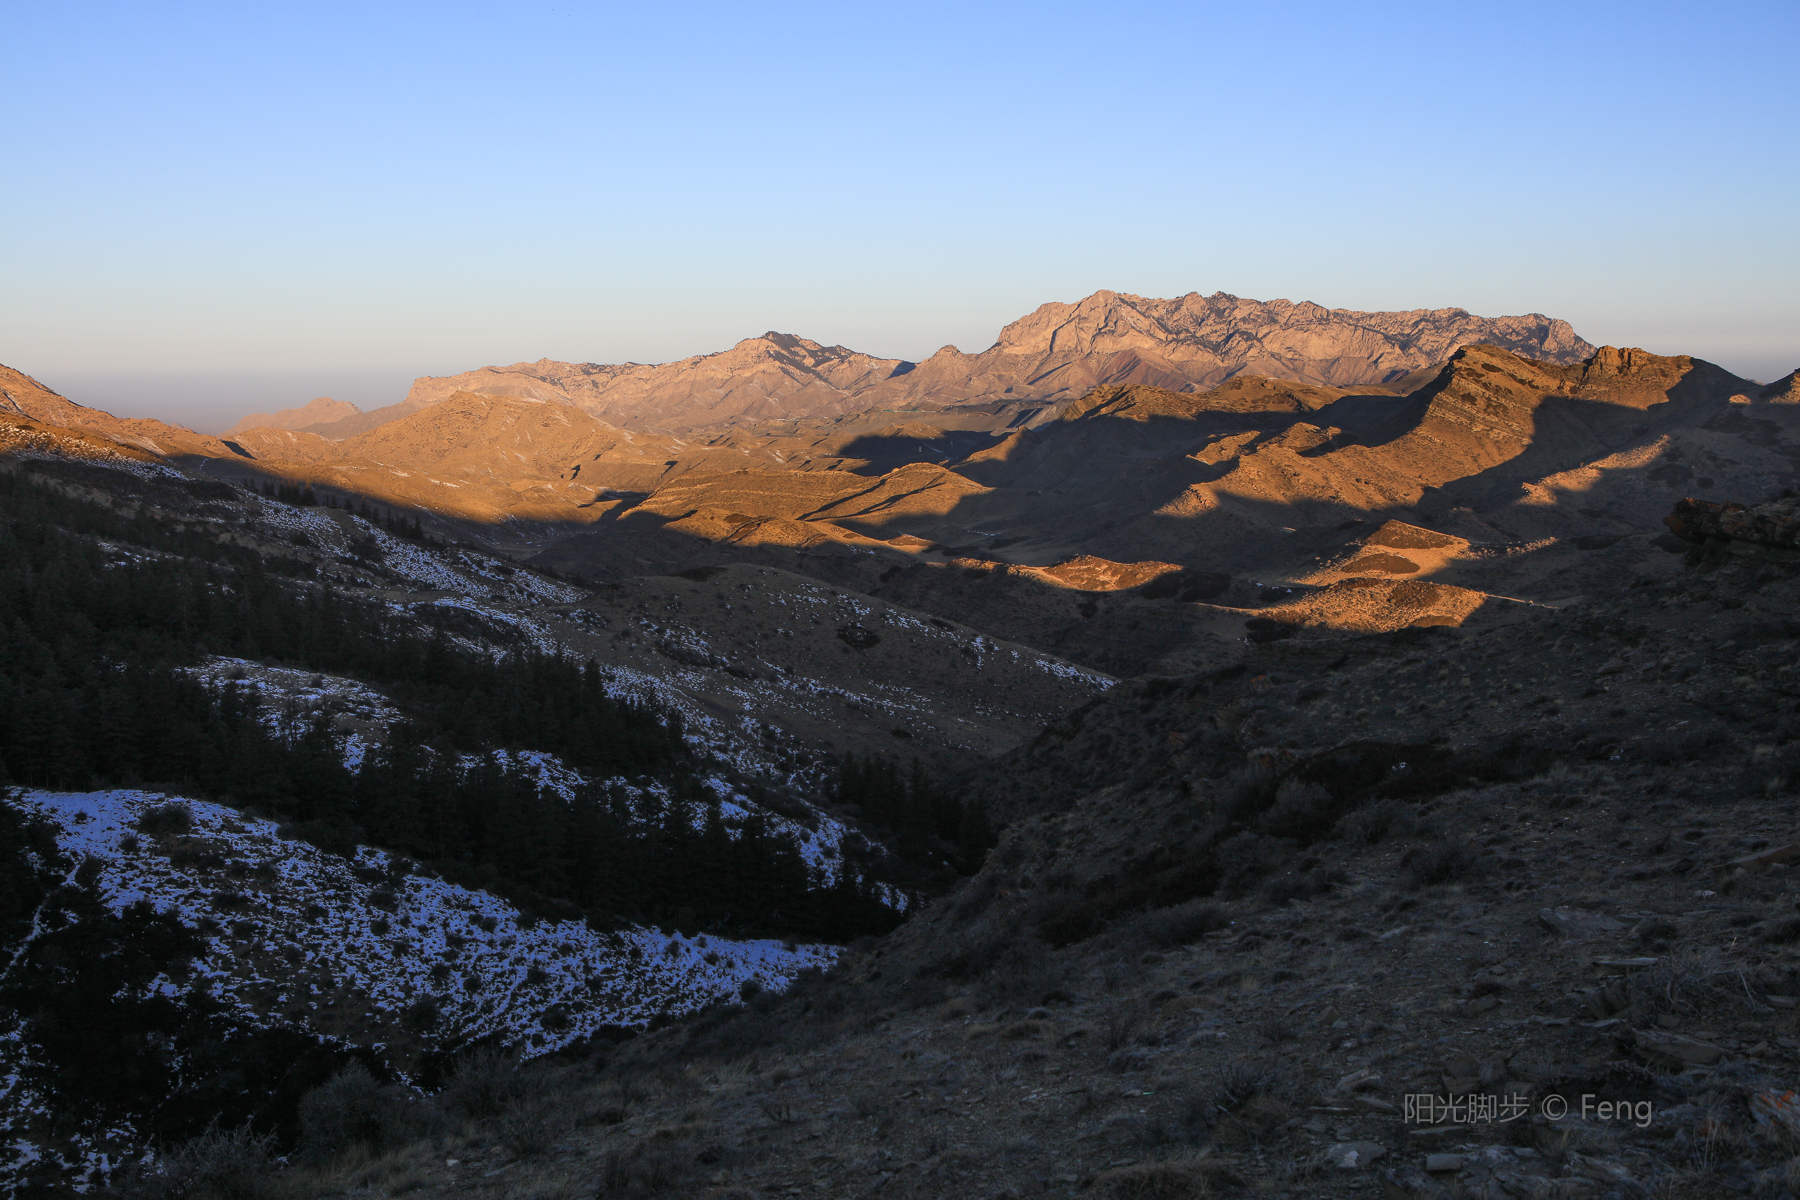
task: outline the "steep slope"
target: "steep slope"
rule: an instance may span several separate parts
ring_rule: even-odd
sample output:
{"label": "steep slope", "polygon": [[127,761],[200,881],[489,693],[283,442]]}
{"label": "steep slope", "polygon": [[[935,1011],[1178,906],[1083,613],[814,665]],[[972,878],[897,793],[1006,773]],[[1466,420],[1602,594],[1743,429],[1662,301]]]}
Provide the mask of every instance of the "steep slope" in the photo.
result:
{"label": "steep slope", "polygon": [[619,431],[572,406],[532,399],[486,397],[459,391],[426,412],[388,424],[343,445],[349,454],[390,465],[429,470],[458,478],[484,478],[503,483],[554,478],[614,447],[620,440]]}
{"label": "steep slope", "polygon": [[48,425],[84,431],[125,447],[163,457],[228,457],[235,453],[223,440],[155,420],[123,418],[75,403],[15,369],[0,365],[0,412]]}
{"label": "steep slope", "polygon": [[1770,384],[1758,393],[1758,399],[1766,403],[1779,404],[1791,404],[1800,403],[1800,371],[1795,371]]}
{"label": "steep slope", "polygon": [[[1561,366],[1524,358],[1496,346],[1459,349],[1427,386],[1409,396],[1242,378],[1198,395],[1139,385],[1096,387],[1047,424],[1014,431],[948,466],[916,461],[867,481],[840,474],[759,471],[684,474],[629,511],[639,517],[709,508],[756,517],[828,521],[892,543],[897,535],[988,553],[1020,566],[1047,566],[1087,553],[1118,561],[1156,561],[1227,573],[1294,571],[1323,550],[1316,539],[1376,512],[1430,525],[1453,512],[1496,514],[1502,529],[1515,519],[1530,529],[1512,534],[1471,526],[1461,534],[1478,541],[1660,532],[1638,504],[1659,504],[1691,481],[1752,492],[1778,485],[1800,453],[1787,405],[1747,406],[1730,402],[1752,385],[1708,363],[1607,347],[1579,364]],[[1588,494],[1579,505],[1545,505],[1544,495],[1574,490]]]}
{"label": "steep slope", "polygon": [[300,463],[334,462],[345,458],[341,445],[310,431],[268,426],[255,426],[226,437],[248,457],[260,460],[293,464]]}
{"label": "steep slope", "polygon": [[[7,949],[28,987],[49,974],[63,939],[81,935],[94,950],[98,929],[131,921],[131,906],[144,904],[197,934],[190,959],[177,960],[157,983],[160,999],[184,1024],[156,1033],[171,1068],[151,1112],[94,1120],[70,1071],[25,1038],[0,1039],[0,1189],[28,1195],[25,1185],[85,1177],[94,1182],[143,1155],[154,1130],[183,1136],[205,1125],[209,1087],[236,1091],[234,1123],[261,1105],[278,1109],[360,1055],[400,1079],[417,1078],[443,1049],[485,1039],[544,1052],[626,1030],[761,989],[780,990],[799,972],[829,964],[837,947],[666,933],[651,927],[599,931],[579,919],[546,920],[488,892],[452,884],[400,857],[364,847],[342,856],[301,843],[275,824],[214,804],[131,790],[74,794],[32,791],[7,800],[5,809],[47,822],[70,878],[65,892],[85,891],[90,907],[58,895],[45,908],[63,918]],[[126,999],[93,1038],[115,1036],[141,1016]],[[245,1063],[276,1068],[245,1085]],[[33,998],[55,1003],[54,984],[45,978]]]}
{"label": "steep slope", "polygon": [[[1378,512],[1422,523],[1485,521],[1457,531],[1480,541],[1658,532],[1648,513],[1693,482],[1754,492],[1777,486],[1794,472],[1800,429],[1781,406],[1749,409],[1730,400],[1750,385],[1709,363],[1605,347],[1580,365],[1547,365],[1492,346],[1459,350],[1429,386],[1407,397],[1322,391],[1304,397],[1311,409],[1279,411],[1277,395],[1257,397],[1266,412],[1219,413],[1209,392],[1187,401],[1165,392],[1100,390],[1069,408],[1061,420],[1014,436],[953,468],[1002,489],[983,499],[997,513],[1010,493],[1035,490],[1036,529],[1055,528],[1058,544],[1108,549],[1110,558],[1155,559],[1226,572],[1291,570],[1320,551],[1308,538]],[[967,511],[972,527],[1024,534],[1015,504],[1004,523],[975,507]],[[1545,495],[1573,491],[1584,493],[1577,504],[1548,505]],[[1033,551],[1028,539],[1000,551],[1009,558]]]}

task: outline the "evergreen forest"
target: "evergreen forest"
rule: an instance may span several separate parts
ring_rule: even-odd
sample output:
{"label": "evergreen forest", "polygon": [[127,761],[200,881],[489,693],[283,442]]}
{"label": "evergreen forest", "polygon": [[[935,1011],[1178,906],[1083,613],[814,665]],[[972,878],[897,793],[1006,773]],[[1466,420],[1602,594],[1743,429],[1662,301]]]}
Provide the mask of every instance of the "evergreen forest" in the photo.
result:
{"label": "evergreen forest", "polygon": [[[738,934],[773,934],[841,941],[891,928],[898,918],[864,880],[867,864],[846,861],[835,888],[814,889],[794,843],[759,816],[728,830],[676,712],[609,696],[597,667],[523,647],[495,655],[467,647],[405,613],[333,588],[303,561],[260,554],[148,516],[117,513],[11,471],[0,481],[0,782],[59,790],[141,787],[229,803],[277,819],[291,835],[343,853],[360,842],[403,853],[453,881],[489,889],[543,915],[585,915],[596,925],[633,921]],[[187,669],[215,654],[351,677],[382,691],[407,717],[352,770],[322,715],[270,721],[248,693],[204,683]],[[893,832],[917,879],[927,862],[970,862],[990,839],[983,825],[919,774],[905,780],[894,763],[846,762],[838,799],[861,806],[872,826]],[[541,788],[525,766],[498,750],[555,754],[587,780],[571,800]]]}

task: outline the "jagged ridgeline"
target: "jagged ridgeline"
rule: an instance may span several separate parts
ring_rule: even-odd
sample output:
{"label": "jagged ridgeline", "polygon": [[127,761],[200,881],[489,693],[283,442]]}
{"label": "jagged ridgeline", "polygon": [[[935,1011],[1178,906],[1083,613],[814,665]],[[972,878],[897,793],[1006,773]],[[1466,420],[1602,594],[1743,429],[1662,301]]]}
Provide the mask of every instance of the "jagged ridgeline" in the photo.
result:
{"label": "jagged ridgeline", "polygon": [[[11,472],[0,480],[0,781],[58,790],[148,786],[255,809],[283,821],[293,835],[340,852],[362,842],[412,855],[452,880],[486,888],[549,915],[639,921],[838,940],[891,928],[898,918],[847,868],[829,890],[816,889],[796,848],[754,815],[732,836],[715,816],[696,827],[689,813],[713,800],[675,711],[608,695],[596,666],[526,648],[496,656],[459,646],[449,636],[315,581],[308,565],[238,547],[148,516],[124,516]],[[383,692],[406,717],[353,770],[323,717],[270,723],[248,694],[208,686],[185,669],[216,654],[359,678]],[[571,799],[547,792],[516,758],[494,756],[496,749],[553,753],[584,778]],[[649,821],[628,803],[625,780],[668,801]]]}

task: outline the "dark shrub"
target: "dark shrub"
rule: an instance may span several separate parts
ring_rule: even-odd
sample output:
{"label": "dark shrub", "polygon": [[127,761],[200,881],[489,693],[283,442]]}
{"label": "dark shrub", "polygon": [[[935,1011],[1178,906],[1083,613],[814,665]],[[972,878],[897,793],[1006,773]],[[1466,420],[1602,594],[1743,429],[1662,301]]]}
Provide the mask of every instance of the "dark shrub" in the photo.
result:
{"label": "dark shrub", "polygon": [[425,996],[406,1008],[402,1014],[402,1024],[414,1033],[423,1034],[428,1032],[437,1025],[440,1018],[439,1002],[435,997]]}
{"label": "dark shrub", "polygon": [[1258,820],[1258,828],[1274,836],[1291,838],[1306,844],[1323,835],[1336,819],[1336,808],[1331,793],[1322,784],[1289,777],[1276,788],[1272,802]]}
{"label": "dark shrub", "polygon": [[848,645],[858,649],[869,649],[881,642],[880,635],[858,624],[849,624],[838,628],[835,635]]}
{"label": "dark shrub", "polygon": [[467,1054],[458,1061],[439,1097],[445,1108],[460,1116],[477,1119],[496,1116],[525,1098],[531,1092],[534,1073],[524,1070],[517,1056],[496,1048],[482,1047]]}
{"label": "dark shrub", "polygon": [[1332,829],[1332,836],[1353,846],[1372,846],[1388,838],[1400,838],[1431,835],[1433,831],[1431,824],[1415,805],[1395,800],[1383,800],[1357,809],[1341,817]]}
{"label": "dark shrub", "polygon": [[1762,940],[1770,944],[1785,945],[1800,942],[1800,916],[1776,922],[1763,933]]}
{"label": "dark shrub", "polygon": [[215,1125],[199,1136],[167,1152],[153,1168],[134,1172],[121,1181],[117,1192],[130,1200],[278,1200],[288,1194],[279,1177],[272,1136],[255,1136],[248,1125],[225,1132]]}
{"label": "dark shrub", "polygon": [[193,816],[191,808],[184,802],[176,801],[152,809],[142,814],[136,824],[138,830],[153,837],[173,836],[190,833],[193,827]]}
{"label": "dark shrub", "polygon": [[1086,940],[1102,930],[1106,923],[1098,905],[1090,898],[1068,892],[1055,892],[1040,895],[1033,900],[1028,917],[1039,937],[1051,946],[1062,947]]}
{"label": "dark shrub", "polygon": [[358,831],[319,820],[282,825],[278,829],[278,836],[285,840],[304,842],[330,854],[346,857],[354,855],[358,845]]}
{"label": "dark shrub", "polygon": [[541,1157],[549,1152],[557,1140],[573,1124],[568,1106],[551,1097],[535,1096],[511,1106],[496,1119],[501,1143],[515,1155],[521,1158]]}
{"label": "dark shrub", "polygon": [[1264,894],[1270,903],[1283,907],[1294,900],[1308,900],[1329,890],[1331,885],[1326,871],[1321,867],[1308,872],[1290,872],[1270,879],[1264,888]]}
{"label": "dark shrub", "polygon": [[999,952],[991,957],[991,965],[981,979],[982,993],[990,1002],[1005,1006],[1032,1007],[1040,1003],[1042,995],[1061,980],[1055,975],[1055,964],[1047,947],[1035,938],[1016,936],[1007,940]]}
{"label": "dark shrub", "polygon": [[1223,910],[1216,905],[1197,899],[1171,907],[1146,912],[1133,919],[1120,930],[1120,940],[1165,949],[1198,941],[1205,934],[1226,927],[1231,923]]}
{"label": "dark shrub", "polygon": [[1219,890],[1230,896],[1240,896],[1251,890],[1265,877],[1279,867],[1293,849],[1292,842],[1246,831],[1227,839],[1214,852],[1220,875]]}
{"label": "dark shrub", "polygon": [[1117,1004],[1107,1013],[1104,1022],[1105,1045],[1109,1051],[1118,1051],[1129,1045],[1143,1027],[1148,1015],[1142,1005],[1135,1002]]}
{"label": "dark shrub", "polygon": [[1407,886],[1413,889],[1476,878],[1485,873],[1486,862],[1476,849],[1468,843],[1446,838],[1410,852],[1401,861]]}
{"label": "dark shrub", "polygon": [[400,1147],[431,1133],[441,1119],[438,1113],[402,1087],[380,1084],[362,1064],[353,1062],[324,1084],[303,1096],[298,1104],[301,1149],[311,1157],[329,1158],[359,1145],[379,1154]]}
{"label": "dark shrub", "polygon": [[1270,1093],[1281,1094],[1291,1090],[1291,1080],[1278,1061],[1250,1057],[1242,1057],[1227,1061],[1216,1068],[1207,1082],[1206,1095],[1214,1112],[1222,1114],[1236,1111],[1259,1094]]}
{"label": "dark shrub", "polygon": [[1675,765],[1718,756],[1728,752],[1734,744],[1730,734],[1722,727],[1714,726],[1654,740],[1644,747],[1643,754],[1648,761],[1660,765]]}

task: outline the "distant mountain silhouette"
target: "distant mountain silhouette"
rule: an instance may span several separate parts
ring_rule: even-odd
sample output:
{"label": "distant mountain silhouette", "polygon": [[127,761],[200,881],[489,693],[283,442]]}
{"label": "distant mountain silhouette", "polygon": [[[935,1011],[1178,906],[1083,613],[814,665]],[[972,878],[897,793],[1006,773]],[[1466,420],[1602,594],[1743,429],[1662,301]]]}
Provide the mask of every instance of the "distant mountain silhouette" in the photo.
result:
{"label": "distant mountain silhouette", "polygon": [[362,410],[355,404],[326,397],[319,397],[302,406],[282,410],[272,413],[258,413],[247,415],[226,431],[226,436],[256,428],[267,428],[293,430],[308,430],[315,426],[342,420],[360,414]]}
{"label": "distant mountain silhouette", "polygon": [[1105,384],[1145,384],[1180,392],[1203,391],[1240,374],[1335,387],[1386,385],[1442,362],[1461,346],[1483,342],[1556,365],[1580,361],[1595,351],[1564,322],[1538,314],[1484,319],[1457,308],[1368,313],[1279,300],[1264,302],[1218,293],[1159,300],[1102,290],[1076,303],[1049,303],[1005,327],[991,348],[971,355],[948,345],[920,363],[873,356],[775,331],[743,341],[728,350],[657,365],[539,362],[485,367],[449,377],[420,377],[400,404],[306,428],[332,439],[350,438],[425,408],[458,392],[561,401],[623,429],[676,431],[765,420],[828,417],[875,409],[930,410],[976,403],[1058,403]]}

